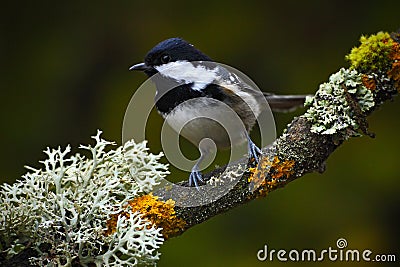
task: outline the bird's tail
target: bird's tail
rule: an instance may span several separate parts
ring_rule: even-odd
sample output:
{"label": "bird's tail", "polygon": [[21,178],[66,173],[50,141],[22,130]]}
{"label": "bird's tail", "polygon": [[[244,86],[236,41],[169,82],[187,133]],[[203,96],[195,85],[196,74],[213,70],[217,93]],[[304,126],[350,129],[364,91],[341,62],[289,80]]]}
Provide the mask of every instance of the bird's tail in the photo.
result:
{"label": "bird's tail", "polygon": [[307,95],[277,95],[269,93],[263,93],[272,111],[279,112],[288,112],[293,111],[298,108],[303,106]]}

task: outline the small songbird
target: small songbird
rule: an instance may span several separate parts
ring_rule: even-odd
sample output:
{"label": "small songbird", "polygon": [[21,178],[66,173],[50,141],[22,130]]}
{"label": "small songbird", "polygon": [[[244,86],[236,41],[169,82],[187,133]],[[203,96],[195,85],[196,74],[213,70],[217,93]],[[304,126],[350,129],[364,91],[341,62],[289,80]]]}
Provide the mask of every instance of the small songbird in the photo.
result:
{"label": "small songbird", "polygon": [[[257,163],[261,151],[249,137],[249,133],[261,112],[267,108],[266,100],[273,111],[288,111],[303,105],[306,95],[277,95],[270,93],[262,93],[253,88],[234,73],[230,72],[224,67],[213,64],[212,59],[181,38],[171,38],[161,42],[151,49],[145,57],[144,62],[131,66],[129,70],[135,70],[144,71],[155,83],[157,91],[155,99],[155,105],[158,111],[165,120],[184,137],[197,146],[205,138],[211,138],[219,149],[242,143],[247,141],[249,157]],[[228,107],[236,113],[243,125],[242,130],[234,131],[234,137],[228,136],[221,127],[221,123],[216,122],[213,117],[223,120],[228,118],[228,113],[224,111],[224,106]],[[193,185],[197,187],[204,182],[199,165],[209,151],[208,147],[201,149],[201,156],[193,167],[189,179],[189,186]],[[223,105],[217,105],[222,101]],[[212,119],[206,119],[208,115]]]}

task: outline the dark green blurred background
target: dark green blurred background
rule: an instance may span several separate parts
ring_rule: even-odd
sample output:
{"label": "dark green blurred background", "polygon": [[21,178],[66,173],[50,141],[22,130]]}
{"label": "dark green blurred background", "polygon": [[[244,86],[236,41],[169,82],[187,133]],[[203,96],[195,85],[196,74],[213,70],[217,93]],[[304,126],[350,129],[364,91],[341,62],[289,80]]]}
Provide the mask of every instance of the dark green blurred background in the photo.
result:
{"label": "dark green blurred background", "polygon": [[[47,147],[64,146],[69,143],[76,148],[79,144],[91,142],[89,137],[99,129],[104,130],[104,137],[121,143],[121,127],[125,109],[136,88],[146,79],[144,75],[127,71],[129,66],[142,60],[147,50],[163,39],[176,36],[185,38],[216,60],[235,67],[249,75],[262,89],[282,93],[313,93],[323,81],[342,66],[348,66],[343,57],[358,43],[359,35],[374,33],[381,30],[392,31],[400,27],[400,1],[276,1],[272,2],[232,1],[109,1],[105,4],[98,1],[84,1],[80,3],[27,1],[10,1],[1,7],[1,37],[0,41],[1,85],[0,178],[1,182],[12,182],[24,173],[24,165],[38,166],[44,155],[41,151]],[[164,244],[159,266],[290,266],[294,263],[258,262],[255,254],[266,244],[273,249],[312,248],[319,250],[335,246],[336,240],[341,237],[346,238],[350,248],[370,249],[375,253],[396,253],[399,264],[399,206],[400,202],[399,163],[399,98],[387,104],[369,118],[370,128],[378,136],[374,139],[364,137],[349,140],[330,157],[325,174],[310,174],[273,193],[266,198],[250,203],[195,227]],[[295,114],[276,114],[277,131],[282,130]],[[148,136],[152,152],[160,152],[159,133]],[[159,129],[162,121],[155,113],[149,122],[149,128]],[[391,264],[369,263],[365,266],[391,266]],[[339,266],[345,263],[324,263]]]}

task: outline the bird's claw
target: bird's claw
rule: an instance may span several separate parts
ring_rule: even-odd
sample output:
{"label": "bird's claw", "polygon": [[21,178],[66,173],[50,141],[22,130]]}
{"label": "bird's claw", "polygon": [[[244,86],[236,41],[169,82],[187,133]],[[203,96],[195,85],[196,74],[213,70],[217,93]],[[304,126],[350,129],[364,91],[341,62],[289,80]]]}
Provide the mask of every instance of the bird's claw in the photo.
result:
{"label": "bird's claw", "polygon": [[254,159],[257,165],[259,162],[259,157],[262,153],[260,148],[259,148],[254,144],[250,138],[248,140],[248,147],[249,155],[249,159]]}
{"label": "bird's claw", "polygon": [[202,175],[202,174],[197,168],[193,168],[191,174],[190,172],[189,181],[189,185],[191,188],[194,183],[194,185],[199,192],[199,183],[202,183],[203,185],[204,181]]}

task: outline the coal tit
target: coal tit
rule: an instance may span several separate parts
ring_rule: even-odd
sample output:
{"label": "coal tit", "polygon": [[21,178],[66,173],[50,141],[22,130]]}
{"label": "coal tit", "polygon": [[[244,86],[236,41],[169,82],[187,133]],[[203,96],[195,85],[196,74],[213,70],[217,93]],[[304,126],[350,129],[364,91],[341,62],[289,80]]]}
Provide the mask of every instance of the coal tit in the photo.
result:
{"label": "coal tit", "polygon": [[[161,42],[151,49],[145,57],[144,62],[131,66],[130,70],[144,71],[155,83],[157,90],[155,101],[155,105],[158,111],[174,129],[178,129],[180,134],[197,146],[205,138],[210,138],[218,148],[224,148],[247,141],[249,157],[257,163],[261,151],[250,138],[248,134],[255,123],[258,115],[266,108],[266,99],[272,111],[287,111],[303,105],[306,95],[277,95],[269,93],[261,93],[244,82],[235,74],[220,66],[214,65],[212,59],[181,38],[171,38]],[[204,113],[213,117],[225,118],[222,109],[218,102],[225,104],[237,114],[244,126],[242,131],[238,130],[234,137],[228,136],[219,123],[211,119],[204,118]],[[199,165],[209,150],[206,145],[203,149],[200,146],[201,156],[193,167],[189,179],[189,186],[195,185],[197,189],[199,184],[204,182]]]}

